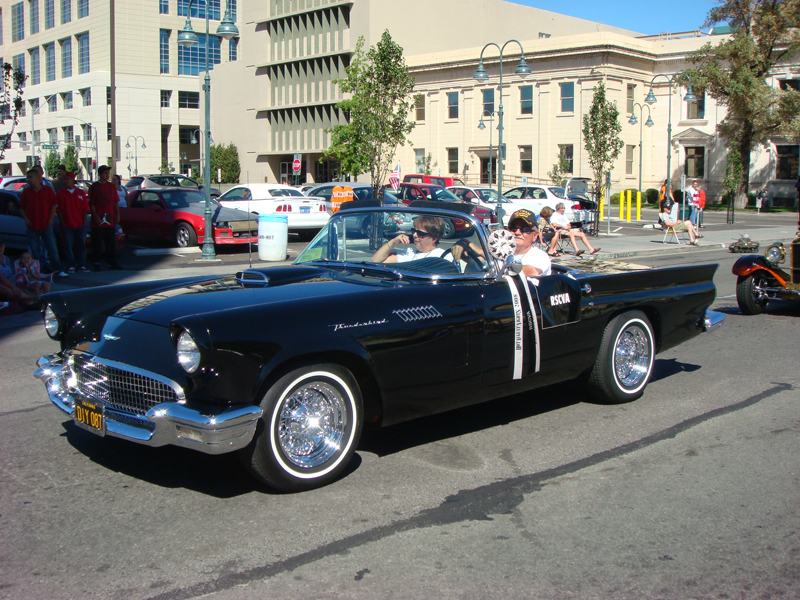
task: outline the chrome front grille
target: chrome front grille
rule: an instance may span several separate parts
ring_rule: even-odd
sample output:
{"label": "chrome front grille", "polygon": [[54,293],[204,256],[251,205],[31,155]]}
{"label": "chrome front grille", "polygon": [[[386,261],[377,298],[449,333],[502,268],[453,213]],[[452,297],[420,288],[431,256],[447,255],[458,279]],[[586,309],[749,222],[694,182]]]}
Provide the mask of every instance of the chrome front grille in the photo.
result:
{"label": "chrome front grille", "polygon": [[75,376],[75,382],[78,393],[88,399],[100,402],[114,409],[142,416],[152,407],[164,402],[176,402],[178,397],[174,389],[161,381],[133,372],[99,363],[84,355],[74,355],[72,369]]}

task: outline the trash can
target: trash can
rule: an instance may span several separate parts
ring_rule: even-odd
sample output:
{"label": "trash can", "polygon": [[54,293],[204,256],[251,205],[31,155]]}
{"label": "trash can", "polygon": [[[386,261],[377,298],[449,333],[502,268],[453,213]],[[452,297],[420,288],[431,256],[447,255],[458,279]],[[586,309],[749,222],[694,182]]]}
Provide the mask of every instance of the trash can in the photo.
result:
{"label": "trash can", "polygon": [[288,232],[288,215],[259,215],[258,220],[258,256],[260,261],[281,261],[286,259],[287,254]]}

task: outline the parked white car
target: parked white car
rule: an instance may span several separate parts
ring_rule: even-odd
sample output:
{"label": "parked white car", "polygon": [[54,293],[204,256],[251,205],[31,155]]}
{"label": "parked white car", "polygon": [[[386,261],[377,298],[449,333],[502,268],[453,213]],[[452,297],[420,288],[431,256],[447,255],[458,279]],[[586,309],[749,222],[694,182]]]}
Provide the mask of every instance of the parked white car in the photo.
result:
{"label": "parked white car", "polygon": [[294,186],[294,187],[300,191],[303,195],[307,195],[309,191],[318,185],[319,184],[302,184],[304,185]]}
{"label": "parked white car", "polygon": [[[446,188],[461,200],[482,206],[493,211],[497,209],[497,201],[498,195],[497,190],[487,187],[451,186]],[[504,212],[503,219],[503,224],[507,227],[510,217],[510,215],[516,211],[528,207],[513,202],[504,196],[500,196],[501,205]]]}
{"label": "parked white car", "polygon": [[564,187],[541,185],[528,185],[513,188],[504,192],[504,196],[513,202],[532,211],[538,215],[543,207],[547,206],[555,211],[557,203],[565,203],[565,216],[569,218],[572,224],[579,225],[588,220],[589,216],[588,211],[582,209],[579,201],[566,198]]}
{"label": "parked white car", "polygon": [[297,233],[304,239],[310,239],[328,222],[331,212],[331,203],[322,198],[305,196],[297,189],[288,185],[273,183],[238,184],[226,192],[216,200],[224,207],[235,208],[253,213],[269,215],[273,214],[288,216],[288,229],[290,233]]}

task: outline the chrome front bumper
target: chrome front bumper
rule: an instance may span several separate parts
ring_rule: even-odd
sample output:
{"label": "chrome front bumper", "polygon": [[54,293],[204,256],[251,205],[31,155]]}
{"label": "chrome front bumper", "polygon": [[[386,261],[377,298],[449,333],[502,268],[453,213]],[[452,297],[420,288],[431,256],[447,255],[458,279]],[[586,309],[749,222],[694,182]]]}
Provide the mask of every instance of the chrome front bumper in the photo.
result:
{"label": "chrome front bumper", "polygon": [[[113,436],[152,447],[172,445],[188,448],[209,454],[222,454],[245,448],[253,438],[262,410],[257,406],[242,406],[222,409],[218,412],[209,412],[210,408],[204,407],[202,411],[180,402],[165,402],[152,407],[143,415],[130,414],[105,406],[103,429],[99,434]],[[69,369],[60,355],[49,355],[39,359],[34,376],[44,382],[51,402],[75,420],[75,398],[79,396],[77,390],[68,386]],[[96,399],[87,399],[95,403]]]}
{"label": "chrome front bumper", "polygon": [[705,332],[710,332],[722,325],[725,319],[725,315],[721,313],[711,310],[707,310],[704,317],[702,321],[702,327]]}

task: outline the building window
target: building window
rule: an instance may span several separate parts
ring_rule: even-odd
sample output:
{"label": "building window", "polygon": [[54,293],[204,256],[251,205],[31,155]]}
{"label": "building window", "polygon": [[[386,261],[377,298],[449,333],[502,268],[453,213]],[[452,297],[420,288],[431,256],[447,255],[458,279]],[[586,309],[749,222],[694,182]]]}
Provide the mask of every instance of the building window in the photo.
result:
{"label": "building window", "polygon": [[567,168],[566,172],[572,174],[573,172],[573,144],[564,144],[559,146],[559,151],[561,156],[566,159],[567,163]]}
{"label": "building window", "polygon": [[58,133],[57,128],[49,128],[47,130],[49,143],[53,144],[57,144],[58,140]]}
{"label": "building window", "polygon": [[703,92],[696,93],[697,100],[687,102],[687,119],[705,119],[705,96]]}
{"label": "building window", "polygon": [[447,92],[448,106],[448,119],[458,119],[459,106],[458,105],[458,92]]}
{"label": "building window", "polygon": [[533,115],[533,86],[520,86],[520,111],[522,115]]}
{"label": "building window", "polygon": [[627,84],[627,102],[626,109],[628,115],[633,114],[634,107],[635,101],[635,92],[636,84]]}
{"label": "building window", "polygon": [[799,170],[800,146],[796,145],[781,145],[777,147],[777,158],[776,179],[794,180],[798,176]]}
{"label": "building window", "polygon": [[16,42],[24,39],[25,36],[24,31],[24,6],[23,2],[19,2],[11,6],[12,32],[12,42]]}
{"label": "building window", "polygon": [[169,44],[170,30],[160,29],[160,74],[169,74]]}
{"label": "building window", "polygon": [[89,32],[77,35],[79,48],[78,52],[79,64],[79,74],[84,74],[90,72],[90,57]]}
{"label": "building window", "polygon": [[179,91],[179,108],[199,109],[199,92]]}
{"label": "building window", "polygon": [[483,104],[483,110],[482,115],[490,114],[494,112],[494,88],[490,89],[486,89],[482,90]]}
{"label": "building window", "polygon": [[45,53],[45,78],[47,82],[55,80],[56,69],[55,56],[55,43],[43,45]]}
{"label": "building window", "polygon": [[235,0],[228,0],[227,5],[228,10],[230,10],[230,14],[233,21],[235,22],[237,19],[237,1]]}
{"label": "building window", "polygon": [[238,38],[234,38],[236,37],[230,39],[228,43],[229,45],[229,62],[233,62],[237,61],[238,57]]}
{"label": "building window", "polygon": [[458,149],[456,148],[447,148],[448,160],[448,172],[451,174],[456,174],[459,172]]}
{"label": "building window", "polygon": [[195,136],[195,129],[183,127],[179,129],[179,144],[191,144],[193,140],[197,141],[197,138]]}
{"label": "building window", "polygon": [[425,94],[416,94],[415,97],[415,104],[416,120],[421,122],[425,121]]}
{"label": "building window", "polygon": [[786,79],[779,81],[779,85],[780,89],[785,91],[791,89],[800,92],[800,79]]}
{"label": "building window", "polygon": [[171,94],[171,90],[161,90],[160,99],[161,97],[161,108],[169,108],[170,106]]}
{"label": "building window", "polygon": [[44,13],[45,29],[49,29],[55,27],[55,11],[54,6],[55,0],[44,0]]}
{"label": "building window", "polygon": [[61,0],[61,24],[65,24],[71,22],[71,0]]}
{"label": "building window", "polygon": [[107,105],[111,106],[111,90],[110,86],[107,86],[106,89],[106,95]]}
{"label": "building window", "polygon": [[519,146],[520,156],[520,172],[524,174],[532,174],[532,146],[528,145],[528,146]]}
{"label": "building window", "polygon": [[40,52],[38,47],[30,50],[29,52],[30,56],[31,68],[31,84],[36,85],[41,82],[40,73]]}
{"label": "building window", "polygon": [[[206,3],[196,1],[192,3],[191,0],[178,0],[178,16],[189,16],[193,18],[200,18],[205,19],[206,13]],[[220,20],[220,0],[208,0],[209,10],[209,18],[212,20]],[[187,14],[190,2],[192,6],[191,16]]]}
{"label": "building window", "polygon": [[48,112],[56,112],[58,107],[57,106],[57,94],[52,94],[47,100]]}
{"label": "building window", "polygon": [[27,150],[27,133],[25,132],[21,132],[17,134],[18,136],[18,140],[23,147],[23,149]]}
{"label": "building window", "polygon": [[159,0],[159,13],[162,14],[169,14],[169,0]]}
{"label": "building window", "polygon": [[34,130],[32,134],[32,143],[36,145],[38,145],[41,141],[41,134],[40,130]]}
{"label": "building window", "polygon": [[62,72],[62,78],[72,77],[72,38],[67,38],[60,41],[62,62],[61,66]]}
{"label": "building window", "polygon": [[636,145],[626,145],[626,175],[632,175],[634,171],[634,156]]}
{"label": "building window", "polygon": [[78,0],[77,7],[77,16],[79,19],[89,16],[89,0]]}
{"label": "building window", "polygon": [[91,95],[91,88],[85,88],[80,90],[80,94],[82,99],[82,106],[91,106],[92,102]]}
{"label": "building window", "polygon": [[62,128],[64,142],[67,144],[74,144],[74,135],[73,126],[69,125],[71,126],[66,126]]}
{"label": "building window", "polygon": [[415,173],[423,173],[425,168],[425,149],[415,149]]}
{"label": "building window", "polygon": [[30,30],[31,35],[35,34],[39,32],[39,0],[29,0],[29,8]]}
{"label": "building window", "polygon": [[[21,53],[12,57],[12,66],[14,70],[18,70],[23,73],[26,73],[25,64],[25,54]],[[24,81],[23,84],[24,87]]]}
{"label": "building window", "polygon": [[112,127],[110,122],[108,122],[107,125],[107,141],[111,141],[112,139]]}
{"label": "building window", "polygon": [[560,83],[561,109],[562,113],[574,113],[574,83]]}
{"label": "building window", "polygon": [[[198,33],[199,43],[188,47],[178,45],[178,75],[199,75],[205,68],[206,36]],[[220,38],[212,35],[209,42],[209,57],[210,69],[213,69],[213,64],[220,64]]]}
{"label": "building window", "polygon": [[684,170],[687,177],[696,178],[704,178],[705,174],[704,169],[705,147],[686,147],[686,157],[685,168]]}
{"label": "building window", "polygon": [[61,93],[62,103],[64,110],[68,110],[73,108],[73,93],[71,92]]}
{"label": "building window", "polygon": [[81,124],[82,135],[82,139],[88,143],[92,141],[92,131],[91,124]]}
{"label": "building window", "polygon": [[23,117],[27,116],[26,109],[26,105],[23,101],[20,106],[19,112],[18,116]]}

